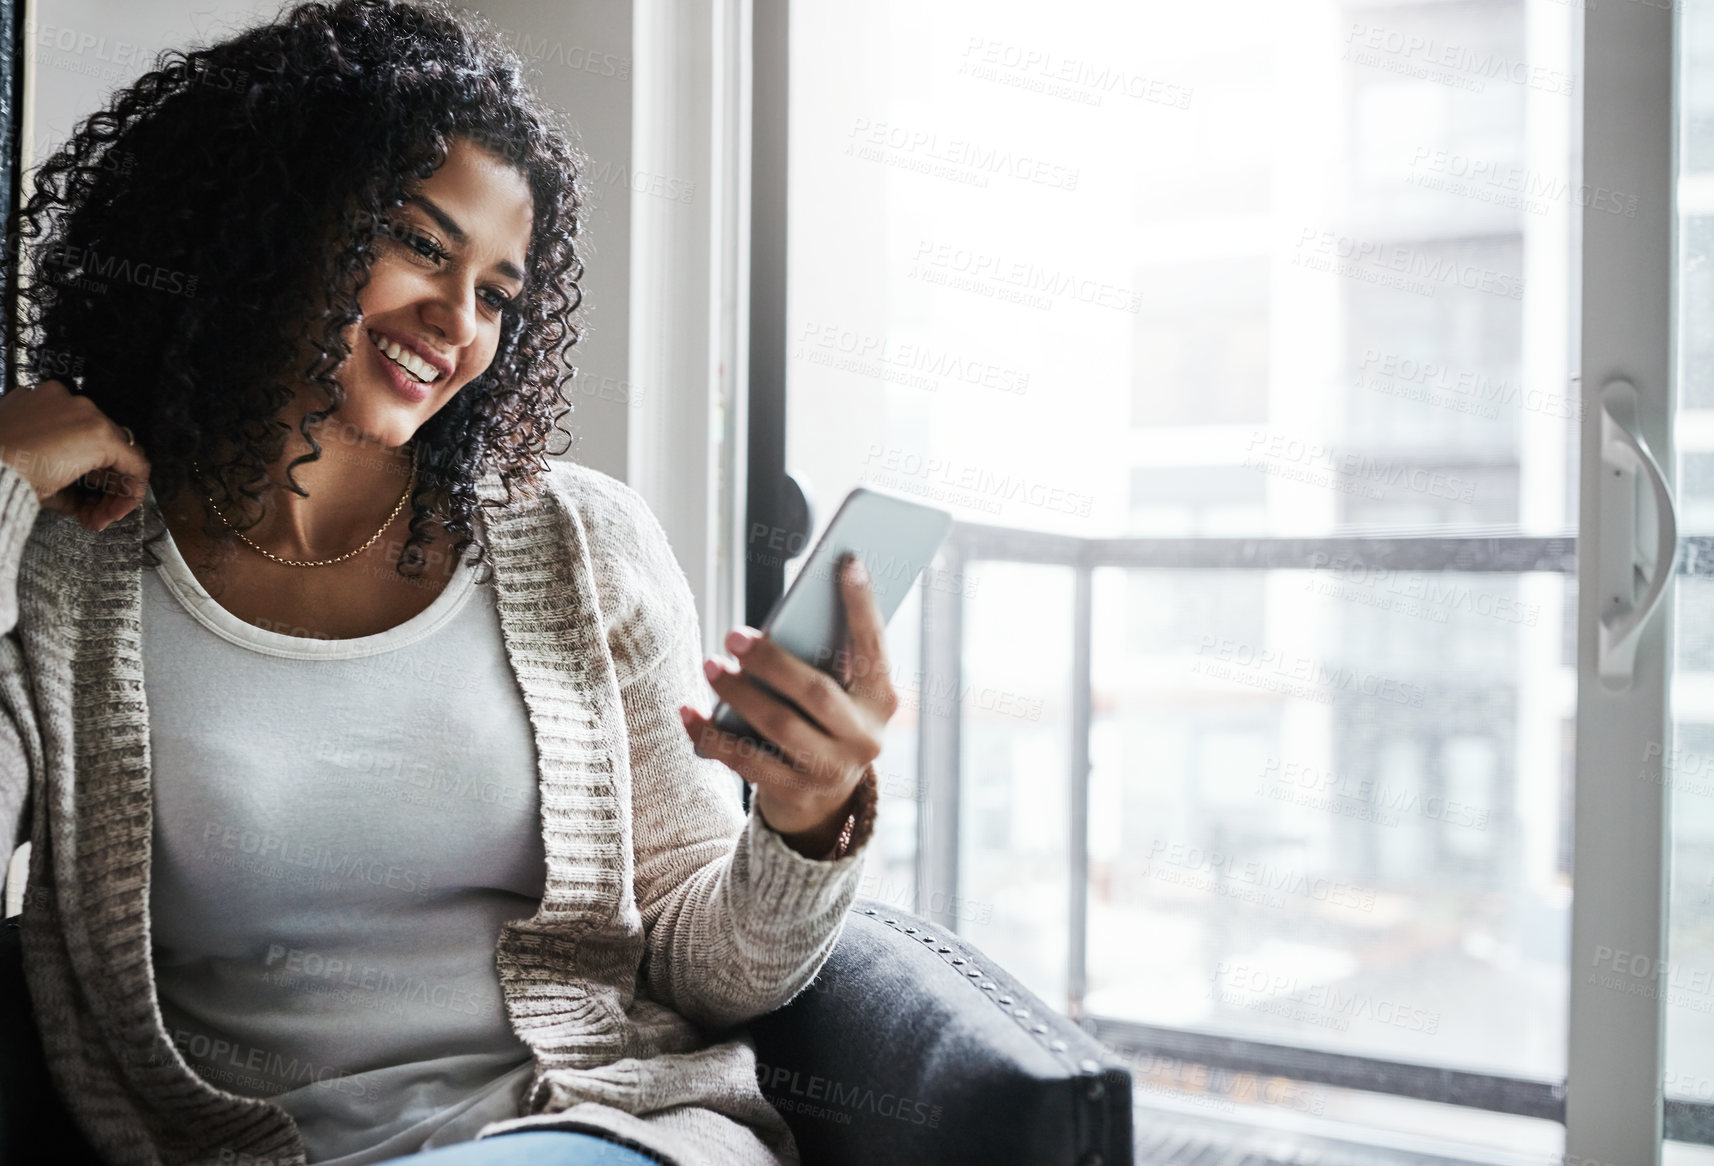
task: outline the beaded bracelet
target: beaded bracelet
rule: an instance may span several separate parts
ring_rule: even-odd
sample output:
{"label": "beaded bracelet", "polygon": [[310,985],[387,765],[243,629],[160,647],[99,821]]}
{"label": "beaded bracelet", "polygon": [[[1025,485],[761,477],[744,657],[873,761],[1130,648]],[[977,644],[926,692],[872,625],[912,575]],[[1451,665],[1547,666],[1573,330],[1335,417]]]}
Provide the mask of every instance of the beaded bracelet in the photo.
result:
{"label": "beaded bracelet", "polygon": [[846,819],[836,844],[830,852],[823,856],[823,861],[836,860],[844,857],[848,849],[856,823],[856,813],[852,812]]}

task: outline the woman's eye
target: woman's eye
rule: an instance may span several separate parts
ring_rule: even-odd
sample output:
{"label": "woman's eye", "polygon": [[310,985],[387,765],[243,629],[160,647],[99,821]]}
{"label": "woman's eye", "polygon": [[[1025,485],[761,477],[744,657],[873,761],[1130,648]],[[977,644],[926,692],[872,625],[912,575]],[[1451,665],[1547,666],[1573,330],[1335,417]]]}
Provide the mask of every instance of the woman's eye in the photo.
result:
{"label": "woman's eye", "polygon": [[406,237],[407,243],[422,256],[439,261],[448,258],[447,253],[438,246],[435,242],[424,235],[410,231]]}
{"label": "woman's eye", "polygon": [[[394,236],[423,258],[439,263],[450,260],[452,256],[429,237],[419,232],[401,228],[394,232]],[[489,288],[480,293],[491,309],[497,312],[503,312],[514,305],[515,299],[501,290]]]}
{"label": "woman's eye", "polygon": [[393,239],[407,247],[421,257],[438,262],[449,259],[450,255],[428,236],[402,226],[396,226],[392,232]]}

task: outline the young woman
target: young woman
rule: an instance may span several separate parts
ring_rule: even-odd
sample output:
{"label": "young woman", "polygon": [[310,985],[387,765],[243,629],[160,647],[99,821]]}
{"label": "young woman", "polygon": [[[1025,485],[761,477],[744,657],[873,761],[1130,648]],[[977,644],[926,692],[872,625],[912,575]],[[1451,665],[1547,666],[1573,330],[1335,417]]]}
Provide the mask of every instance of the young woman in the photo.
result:
{"label": "young woman", "polygon": [[[31,274],[20,295],[24,384],[0,398],[0,840],[33,840],[22,929],[24,969],[51,1079],[80,1135],[106,1163],[620,1163],[763,1166],[797,1161],[791,1133],[757,1088],[754,1052],[736,1025],[783,1004],[812,978],[836,942],[874,823],[876,753],[894,707],[878,610],[859,571],[842,578],[854,663],[839,684],[740,627],[726,639],[737,665],[702,659],[692,595],[659,526],[634,491],[598,473],[542,455],[566,408],[567,350],[578,340],[580,158],[519,78],[518,61],[480,24],[441,5],[342,0],[303,6],[213,48],[166,55],[40,167],[21,221]],[[776,759],[715,730],[698,711],[717,693],[783,749]],[[754,786],[745,816],[730,771]]]}

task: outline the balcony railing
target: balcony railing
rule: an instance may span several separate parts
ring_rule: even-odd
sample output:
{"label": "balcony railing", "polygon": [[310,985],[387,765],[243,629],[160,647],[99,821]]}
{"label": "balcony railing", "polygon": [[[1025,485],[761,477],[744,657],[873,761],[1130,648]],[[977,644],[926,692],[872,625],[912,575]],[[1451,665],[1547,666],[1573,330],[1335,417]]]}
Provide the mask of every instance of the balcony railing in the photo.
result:
{"label": "balcony railing", "polygon": [[[1092,693],[1093,579],[1096,568],[1175,570],[1326,570],[1351,562],[1403,572],[1548,573],[1576,579],[1575,537],[1484,536],[1276,538],[1086,538],[957,521],[940,553],[941,576],[961,580],[970,566],[981,562],[1059,566],[1073,571],[1069,770],[1067,1013],[1120,1052],[1171,1056],[1211,1066],[1564,1122],[1564,1083],[1374,1058],[1144,1024],[1086,1013]],[[962,702],[919,701],[917,913],[957,930],[959,831],[963,739]],[[922,588],[921,669],[942,691],[963,692],[965,593],[960,586]],[[1666,1138],[1714,1146],[1714,1104],[1669,1099],[1664,1106]],[[1714,537],[1681,539],[1678,574],[1714,577]]]}

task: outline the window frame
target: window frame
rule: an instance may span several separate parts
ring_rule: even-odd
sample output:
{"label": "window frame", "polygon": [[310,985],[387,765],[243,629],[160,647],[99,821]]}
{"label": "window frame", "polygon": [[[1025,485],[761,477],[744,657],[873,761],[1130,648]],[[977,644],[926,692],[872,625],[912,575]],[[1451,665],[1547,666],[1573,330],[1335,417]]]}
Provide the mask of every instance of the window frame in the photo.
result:
{"label": "window frame", "polygon": [[[1583,397],[1578,539],[1077,539],[956,522],[941,564],[955,576],[976,560],[1054,563],[1074,570],[1069,941],[1069,1012],[1120,1051],[1165,1053],[1224,1067],[1272,1071],[1305,1080],[1563,1121],[1566,1160],[1631,1165],[1660,1162],[1663,1137],[1714,1145],[1714,1105],[1663,1098],[1664,999],[1605,992],[1583,975],[1602,948],[1666,959],[1669,843],[1665,785],[1610,780],[1637,767],[1649,744],[1668,741],[1673,589],[1642,634],[1632,686],[1619,693],[1602,687],[1596,653],[1602,536],[1597,470],[1602,464],[1600,386],[1621,375],[1639,388],[1637,427],[1673,482],[1678,0],[1598,5],[1586,0],[1581,7],[1581,92],[1575,117],[1585,185],[1636,192],[1637,216],[1577,215],[1572,308],[1579,329],[1572,377]],[[1545,1081],[1408,1064],[1081,1015],[1087,912],[1091,580],[1094,567],[1311,569],[1355,548],[1408,570],[1575,571],[1578,582],[1577,684],[1566,1080]],[[754,75],[749,403],[748,528],[780,523],[786,430],[785,339],[789,0],[754,0]],[[918,912],[947,927],[958,926],[948,910],[926,910],[921,888],[935,887],[940,903],[956,901],[961,732],[956,711],[925,712],[920,723]],[[923,666],[956,670],[962,655],[963,617],[958,596],[934,588],[923,592]],[[745,609],[755,623],[783,587],[783,564],[762,567],[751,553]],[[1686,538],[1678,574],[1712,573]]]}
{"label": "window frame", "polygon": [[[1675,350],[1677,81],[1678,5],[1663,9],[1632,4],[1585,9],[1582,51],[1582,182],[1594,188],[1620,175],[1639,200],[1636,220],[1601,214],[1582,215],[1578,365],[1584,408],[1580,471],[1578,664],[1572,861],[1572,909],[1565,1124],[1567,1153],[1601,1162],[1658,1162],[1664,1129],[1664,992],[1631,996],[1604,990],[1589,973],[1603,948],[1643,953],[1661,967],[1667,955],[1669,830],[1665,785],[1611,779],[1637,771],[1651,743],[1669,742],[1673,587],[1654,620],[1642,630],[1632,686],[1616,693],[1601,683],[1596,634],[1608,599],[1602,591],[1603,559],[1612,555],[1595,474],[1604,473],[1602,386],[1620,376],[1638,386],[1638,429],[1658,457],[1669,486],[1674,486]],[[1675,1133],[1687,1138],[1711,1123],[1677,1122],[1686,1104],[1674,1104]]]}

